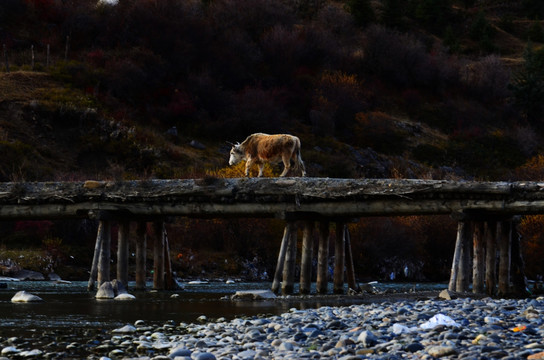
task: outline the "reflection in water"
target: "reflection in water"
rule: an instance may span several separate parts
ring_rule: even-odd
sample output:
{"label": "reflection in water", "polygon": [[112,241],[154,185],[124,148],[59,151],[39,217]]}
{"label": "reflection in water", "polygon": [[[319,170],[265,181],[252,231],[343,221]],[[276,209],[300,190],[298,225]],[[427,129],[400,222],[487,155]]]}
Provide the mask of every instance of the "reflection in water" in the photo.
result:
{"label": "reflection in water", "polygon": [[[137,297],[134,301],[95,300],[93,293],[86,290],[87,282],[75,282],[71,284],[56,284],[49,282],[10,282],[7,289],[0,289],[0,336],[36,330],[77,328],[112,329],[128,324],[132,324],[137,320],[143,320],[150,325],[161,325],[170,320],[181,322],[195,322],[199,316],[204,315],[210,319],[223,317],[230,320],[235,317],[268,314],[282,314],[292,308],[302,309],[315,308],[322,306],[348,305],[337,297],[325,300],[321,298],[314,301],[307,297],[302,301],[300,297],[295,296],[284,298],[280,301],[231,301],[224,298],[240,290],[257,290],[270,289],[270,283],[243,283],[227,284],[219,282],[212,282],[208,284],[186,285],[184,290],[173,292],[137,291],[132,293]],[[18,290],[25,290],[41,297],[45,301],[40,303],[11,303],[11,299]],[[399,289],[400,284],[379,284],[381,291],[390,287]],[[446,288],[444,284],[425,285],[434,289]],[[406,289],[411,289],[415,284],[405,284]],[[176,297],[171,297],[175,293],[180,295]]]}

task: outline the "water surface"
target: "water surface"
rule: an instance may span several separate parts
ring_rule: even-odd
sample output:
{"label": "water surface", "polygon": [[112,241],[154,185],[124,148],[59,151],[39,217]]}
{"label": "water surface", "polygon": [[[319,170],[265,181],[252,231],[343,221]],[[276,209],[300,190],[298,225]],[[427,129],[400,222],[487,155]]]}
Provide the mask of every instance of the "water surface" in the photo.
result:
{"label": "water surface", "polygon": [[[113,329],[142,320],[151,325],[160,325],[170,320],[177,322],[195,322],[202,314],[211,319],[223,317],[229,320],[236,317],[269,314],[282,314],[292,308],[303,309],[325,306],[347,305],[364,301],[364,297],[345,299],[335,296],[317,298],[294,296],[284,297],[280,300],[270,301],[232,301],[227,299],[238,290],[270,289],[271,283],[267,282],[227,284],[223,282],[214,282],[192,285],[184,282],[185,290],[175,291],[132,291],[129,283],[129,292],[136,296],[136,300],[129,301],[99,300],[94,298],[95,292],[87,291],[87,282],[74,282],[70,284],[58,284],[46,281],[7,282],[8,288],[0,290],[0,336],[20,335],[21,332],[51,330],[68,332],[72,329]],[[438,290],[446,288],[447,284],[414,284],[382,283],[375,285],[378,290],[410,291],[414,289],[421,290]],[[25,290],[40,297],[45,301],[37,303],[12,303],[11,299],[18,290]],[[148,289],[153,286],[149,282]]]}

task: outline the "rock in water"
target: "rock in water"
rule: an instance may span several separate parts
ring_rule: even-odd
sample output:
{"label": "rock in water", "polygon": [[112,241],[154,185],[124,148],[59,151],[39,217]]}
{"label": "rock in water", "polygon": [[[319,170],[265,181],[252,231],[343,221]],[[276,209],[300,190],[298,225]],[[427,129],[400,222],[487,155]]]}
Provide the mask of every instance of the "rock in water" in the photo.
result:
{"label": "rock in water", "polygon": [[13,303],[20,302],[40,302],[44,300],[38,296],[32,294],[25,291],[19,291],[12,297],[11,302],[15,302]]}
{"label": "rock in water", "polygon": [[113,287],[111,283],[112,282],[104,282],[100,287],[97,292],[95,296],[96,299],[114,299],[115,295]]}
{"label": "rock in water", "polygon": [[264,300],[275,299],[276,295],[270,290],[249,290],[245,291],[238,291],[230,298],[233,300]]}
{"label": "rock in water", "polygon": [[123,293],[118,295],[113,299],[115,300],[119,300],[123,301],[130,300],[135,300],[136,298],[135,296],[127,293]]}

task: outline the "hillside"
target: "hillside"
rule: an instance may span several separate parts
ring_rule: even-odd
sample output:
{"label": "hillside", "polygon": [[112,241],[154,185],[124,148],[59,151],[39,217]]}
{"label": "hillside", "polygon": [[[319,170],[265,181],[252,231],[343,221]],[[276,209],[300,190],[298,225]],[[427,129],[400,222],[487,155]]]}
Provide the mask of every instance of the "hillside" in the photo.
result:
{"label": "hillside", "polygon": [[[0,81],[0,181],[87,180],[242,176],[241,167],[228,167],[229,142],[241,141],[252,132],[293,133],[302,139],[302,154],[309,176],[323,177],[412,178],[497,180],[525,179],[536,180],[544,174],[542,156],[544,85],[544,32],[542,25],[544,10],[539,1],[349,0],[345,2],[328,1],[208,0],[120,1],[118,5],[96,5],[96,1],[12,0],[0,2],[0,42],[3,47]],[[193,232],[209,240],[180,244],[179,248],[210,247],[252,259],[254,253],[274,253],[278,224],[220,224],[217,233],[251,238],[251,232],[262,233],[262,241],[249,248],[250,239],[233,249],[226,240],[218,246],[206,231],[208,223],[199,222],[174,228],[173,233]],[[390,226],[385,221],[357,227],[361,237],[374,233],[393,239],[412,236],[411,244],[428,243],[444,219],[411,223],[400,219],[398,232],[378,228]],[[361,264],[361,271],[372,272],[391,263],[400,250],[384,241],[384,248],[371,255],[387,258],[373,268]],[[415,264],[424,257],[440,262],[439,247],[413,254]],[[45,232],[72,245],[73,230],[54,230]],[[418,238],[416,226],[425,227],[429,238]],[[268,175],[277,175],[281,169],[277,164],[266,170]],[[14,243],[13,236],[1,240],[9,249]],[[6,234],[13,231],[15,224],[3,224]],[[273,256],[262,261],[273,264]]]}

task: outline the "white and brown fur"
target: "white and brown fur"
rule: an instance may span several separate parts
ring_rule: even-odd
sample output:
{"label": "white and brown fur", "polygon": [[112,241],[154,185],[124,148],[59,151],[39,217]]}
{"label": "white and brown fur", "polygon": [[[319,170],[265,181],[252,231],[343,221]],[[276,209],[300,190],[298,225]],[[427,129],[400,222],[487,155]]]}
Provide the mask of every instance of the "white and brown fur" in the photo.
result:
{"label": "white and brown fur", "polygon": [[284,165],[284,169],[280,176],[286,176],[291,168],[291,158],[294,162],[294,169],[300,170],[302,176],[306,176],[304,164],[301,158],[301,145],[298,137],[286,134],[282,134],[270,135],[262,133],[256,133],[249,136],[240,144],[233,145],[230,154],[229,165],[234,165],[246,159],[245,176],[249,177],[250,168],[253,164],[257,164],[259,168],[259,177],[262,177],[265,163],[282,161]]}

